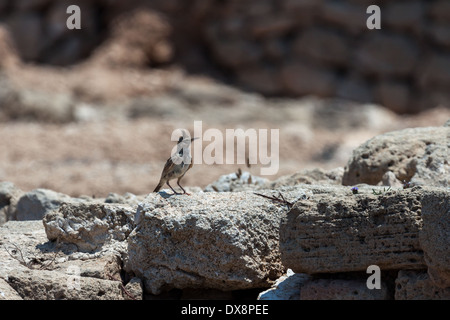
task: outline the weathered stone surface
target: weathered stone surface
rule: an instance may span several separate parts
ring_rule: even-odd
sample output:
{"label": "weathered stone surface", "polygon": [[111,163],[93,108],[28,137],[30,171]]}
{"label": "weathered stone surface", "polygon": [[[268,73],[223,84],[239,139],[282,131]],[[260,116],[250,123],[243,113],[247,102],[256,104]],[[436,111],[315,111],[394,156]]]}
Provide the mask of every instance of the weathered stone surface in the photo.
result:
{"label": "weathered stone surface", "polygon": [[[347,272],[365,271],[368,265],[376,264],[384,271],[403,269],[396,282],[395,299],[446,299],[448,295],[448,234],[447,216],[449,212],[448,193],[445,189],[420,187],[391,189],[360,185],[358,194],[353,194],[350,187],[323,185],[279,186],[275,189],[261,189],[257,191],[268,196],[283,194],[286,200],[296,204],[290,211],[286,204],[255,195],[253,191],[218,193],[194,193],[190,196],[174,196],[163,191],[157,194],[150,194],[136,209],[135,198],[110,195],[109,202],[131,201],[130,205],[93,201],[89,203],[66,203],[46,215],[42,221],[9,221],[0,227],[0,299],[142,299],[144,287],[146,294],[159,294],[174,288],[182,289],[179,298],[234,297],[233,290],[237,290],[275,286],[259,295],[260,299],[393,299],[394,279],[382,277],[382,290],[368,290],[366,286],[367,277]],[[292,271],[316,274],[311,276]],[[136,225],[132,223],[136,212]],[[286,267],[293,270],[285,274]]]}
{"label": "weathered stone surface", "polygon": [[145,199],[145,196],[141,195],[135,195],[131,193],[128,192],[122,195],[121,195],[114,193],[109,193],[104,202],[106,203],[110,203],[125,204],[134,207],[138,205],[138,203]]}
{"label": "weathered stone surface", "polygon": [[426,272],[421,270],[400,270],[397,278],[395,281],[395,300],[450,300],[450,288],[441,288],[435,285],[435,283],[431,280]]}
{"label": "weathered stone surface", "polygon": [[99,203],[80,203],[76,204],[72,203],[68,203],[62,205],[59,209],[51,212],[44,217],[43,222],[48,239],[52,241],[75,244],[80,251],[91,251],[100,250],[103,245],[112,241],[124,241],[132,230],[133,226],[133,216],[136,210],[129,206]]}
{"label": "weathered stone surface", "polygon": [[383,186],[396,187],[402,187],[403,185],[396,177],[394,173],[392,171],[388,171],[383,175],[382,180],[382,184]]}
{"label": "weathered stone surface", "polygon": [[249,31],[255,38],[270,37],[275,37],[287,34],[291,30],[295,27],[297,23],[295,18],[286,14],[279,14],[273,16],[261,15],[254,17],[250,23],[249,27]]}
{"label": "weathered stone surface", "polygon": [[439,1],[434,1],[431,5],[430,3],[429,12],[430,16],[434,18],[437,21],[448,22],[450,18],[450,4],[448,1],[444,0],[437,0]]}
{"label": "weathered stone surface", "polygon": [[[9,32],[4,26],[0,24],[0,70],[6,67],[9,67],[13,65],[17,65],[19,59]],[[0,5],[1,7],[1,2]]]}
{"label": "weathered stone surface", "polygon": [[275,189],[284,186],[293,186],[301,184],[307,184],[322,185],[320,184],[340,185],[343,173],[343,167],[330,170],[317,169],[305,169],[291,175],[283,176],[273,181],[268,182],[259,188],[261,189]]}
{"label": "weathered stone surface", "polygon": [[241,85],[253,91],[269,95],[273,95],[278,94],[282,91],[282,86],[278,78],[278,70],[271,68],[264,68],[251,66],[247,68],[244,67],[241,74],[239,74],[238,81]]}
{"label": "weathered stone surface", "polygon": [[8,26],[14,40],[14,43],[23,59],[30,60],[37,59],[41,52],[43,44],[40,40],[43,34],[42,29],[42,18],[35,12],[29,11],[27,12],[18,12],[9,16],[8,21]]}
{"label": "weathered stone surface", "polygon": [[363,102],[370,101],[374,101],[373,89],[372,88],[363,77],[355,76],[340,78],[336,91],[336,97],[340,98]]}
{"label": "weathered stone surface", "polygon": [[323,29],[319,29],[309,29],[304,31],[298,38],[294,40],[293,47],[293,51],[294,53],[305,57],[321,65],[339,66],[346,65],[348,60],[350,57],[350,48],[345,37],[331,30]]}
{"label": "weathered stone surface", "polygon": [[221,176],[218,180],[212,183],[205,187],[204,192],[230,192],[250,190],[254,189],[268,183],[268,179],[252,175],[250,172],[244,171]]}
{"label": "weathered stone surface", "polygon": [[331,130],[343,130],[348,132],[349,129],[365,127],[363,128],[380,128],[394,121],[395,117],[393,113],[378,105],[374,104],[361,104],[352,102],[347,100],[329,98],[331,99],[323,99],[317,102],[313,109],[313,116],[311,120],[313,125]]}
{"label": "weathered stone surface", "polygon": [[426,90],[431,90],[438,89],[447,90],[450,85],[450,54],[436,54],[427,57],[418,69],[418,84]]}
{"label": "weathered stone surface", "polygon": [[128,238],[128,259],[125,269],[132,272],[143,279],[146,292],[157,294],[166,289],[175,288],[207,288],[227,291],[232,290],[264,287],[268,286],[283,273],[284,268],[281,263],[278,247],[279,227],[280,219],[286,211],[285,206],[276,204],[251,192],[235,192],[231,193],[199,193],[188,196],[170,196],[164,193],[150,195],[139,206],[135,217],[136,227]]}
{"label": "weathered stone surface", "polygon": [[218,62],[226,67],[235,68],[239,67],[240,68],[247,65],[250,65],[259,59],[262,55],[262,50],[260,47],[249,41],[245,41],[244,39],[226,39],[214,38],[214,43],[212,47],[212,52],[215,58]]}
{"label": "weathered stone surface", "polygon": [[349,160],[345,170],[342,182],[345,185],[354,185],[360,183],[375,185],[381,181],[384,174],[388,171],[392,171],[398,180],[410,182],[418,185],[437,186],[450,186],[450,165],[448,161],[448,143],[450,135],[450,127],[428,127],[426,128],[414,128],[391,132],[377,136],[369,140],[354,150],[352,156]]}
{"label": "weathered stone surface", "polygon": [[419,234],[420,244],[424,252],[425,261],[428,267],[428,275],[435,285],[443,288],[450,287],[450,195],[448,189],[423,194],[422,200],[422,208],[421,215],[423,222],[423,227]]}
{"label": "weathered stone surface", "polygon": [[384,26],[388,27],[393,30],[403,32],[410,32],[420,36],[424,28],[424,24],[425,12],[424,8],[426,4],[422,1],[418,0],[413,0],[406,2],[391,2],[386,4],[386,10],[383,14],[383,22]]}
{"label": "weathered stone surface", "polygon": [[332,192],[323,194],[315,194],[311,199],[298,201],[282,221],[280,228],[280,250],[283,264],[297,273],[311,273],[361,271],[365,271],[369,265],[377,265],[383,270],[407,268],[412,269],[424,268],[425,264],[419,242],[419,232],[422,226],[421,213],[421,196],[428,191],[417,188],[387,192],[381,188],[374,188],[379,195],[372,194],[371,189],[360,186],[358,194],[353,195],[350,190],[346,191],[337,187]]}
{"label": "weathered stone surface", "polygon": [[383,281],[381,284],[381,289],[368,289],[365,278],[358,279],[313,279],[307,282],[301,287],[299,300],[385,300],[389,299],[389,293],[386,285]]}
{"label": "weathered stone surface", "polygon": [[[51,271],[63,273],[68,273],[75,271],[79,273],[78,276],[83,277],[88,277],[106,280],[120,279],[121,265],[122,261],[120,256],[116,254],[106,253],[94,255],[80,255],[67,249],[66,250],[69,254],[69,255],[57,258],[57,262],[52,265]],[[62,247],[71,248],[66,244],[62,244]],[[50,248],[50,244],[46,245],[51,249]]]}
{"label": "weathered stone surface", "polygon": [[150,64],[167,63],[173,58],[173,45],[169,40],[169,36],[171,32],[171,26],[164,15],[148,9],[142,9],[140,10],[133,10],[118,17],[112,24],[111,37],[96,50],[92,58],[97,62],[102,64],[106,64],[115,68],[119,66],[134,67],[140,67]]}
{"label": "weathered stone surface", "polygon": [[0,300],[22,300],[21,296],[7,283],[4,279],[0,278]]}
{"label": "weathered stone surface", "polygon": [[20,189],[16,187],[13,183],[4,181],[5,182],[0,182],[0,226],[7,221],[12,219],[16,211],[17,202],[23,193]]}
{"label": "weathered stone surface", "polygon": [[324,20],[330,24],[337,26],[353,34],[358,34],[366,29],[366,16],[361,14],[361,12],[365,12],[366,7],[341,1],[339,2],[327,0],[323,8],[322,16]]}
{"label": "weathered stone surface", "polygon": [[285,275],[279,278],[273,286],[269,289],[260,293],[258,296],[258,300],[298,300],[300,297],[300,291],[303,284],[309,280],[310,276],[306,274],[301,274],[292,272],[292,270],[288,269]]}
{"label": "weathered stone surface", "polygon": [[380,77],[393,76],[400,77],[408,75],[417,62],[418,51],[413,42],[407,38],[401,36],[387,35],[377,34],[369,34],[361,46],[356,52],[356,67],[362,74],[373,75]]}
{"label": "weathered stone surface", "polygon": [[26,220],[40,220],[49,212],[55,209],[59,208],[59,206],[65,202],[71,201],[75,201],[74,199],[64,194],[58,193],[51,190],[45,189],[36,189],[26,193],[18,200],[15,214],[11,220],[17,220],[21,221]]}
{"label": "weathered stone surface", "polygon": [[[48,241],[41,221],[9,221],[0,227],[0,299],[23,299],[27,300],[34,299],[42,300],[51,299],[81,299],[85,300],[98,299],[130,299],[123,289],[121,275],[121,256],[111,251],[100,253],[90,254],[78,252],[76,247],[68,243],[61,243],[57,244]],[[142,291],[135,279],[132,283],[128,283],[129,292],[133,292],[133,298],[142,299]]]}
{"label": "weathered stone surface", "polygon": [[315,68],[305,63],[299,62],[287,63],[281,68],[281,80],[287,93],[298,95],[314,94],[323,97],[332,96],[336,89],[336,76],[328,70],[319,68]]}
{"label": "weathered stone surface", "polygon": [[21,296],[28,300],[58,300],[62,299],[73,300],[123,300],[122,293],[119,282],[94,278],[73,276],[52,271],[42,270],[22,270],[8,276],[8,282],[18,293]]}
{"label": "weathered stone surface", "polygon": [[375,95],[382,105],[398,113],[403,113],[407,112],[411,102],[411,94],[409,90],[408,86],[402,83],[394,82],[382,82],[375,88]]}
{"label": "weathered stone surface", "polygon": [[435,43],[447,48],[450,48],[450,40],[448,36],[449,33],[450,35],[450,24],[446,23],[437,23],[435,24],[430,26],[427,30],[427,35],[433,39]]}

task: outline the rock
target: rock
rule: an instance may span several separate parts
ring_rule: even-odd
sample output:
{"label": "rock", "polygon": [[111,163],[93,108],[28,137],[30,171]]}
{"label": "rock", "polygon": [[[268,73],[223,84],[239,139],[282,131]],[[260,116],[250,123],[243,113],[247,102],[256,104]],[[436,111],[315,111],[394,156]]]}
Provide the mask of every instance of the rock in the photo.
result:
{"label": "rock", "polygon": [[[122,263],[120,256],[110,251],[102,254],[82,254],[77,251],[76,247],[67,243],[56,244],[48,241],[41,221],[10,221],[0,227],[0,294],[9,290],[11,294],[5,295],[7,299],[43,300],[54,299],[84,300],[99,299],[129,299],[128,295],[124,292],[121,277],[122,271],[121,267]],[[124,285],[132,291],[134,299],[141,299],[143,290],[139,291],[136,279]],[[3,291],[5,281],[8,287]]]}
{"label": "rock", "polygon": [[36,258],[41,253],[39,244],[45,243],[47,239],[44,232],[41,221],[8,221],[0,227],[0,278],[7,280],[8,279],[8,275],[15,271],[27,268],[25,264],[31,262],[32,258]]}
{"label": "rock", "polygon": [[99,32],[105,22],[97,20],[96,13],[98,7],[95,3],[88,1],[80,1],[76,4],[80,9],[80,14],[81,28],[75,31],[67,28],[66,24],[69,16],[67,12],[67,8],[74,3],[69,0],[62,0],[60,1],[54,1],[45,9],[45,19],[43,20],[44,30],[43,38],[46,38],[42,45],[45,47],[40,55],[39,60],[44,63],[53,65],[64,66],[77,63],[80,59],[85,58],[90,55],[91,51],[103,41],[103,35]]}
{"label": "rock", "polygon": [[418,50],[414,43],[406,37],[390,35],[384,35],[377,33],[368,35],[356,52],[355,67],[362,74],[380,77],[403,77],[407,76],[417,63],[418,54]]}
{"label": "rock", "polygon": [[414,1],[402,2],[397,2],[387,3],[386,6],[385,13],[383,7],[383,19],[382,23],[390,29],[390,30],[404,32],[411,32],[419,36],[424,29],[425,17],[425,12],[424,7],[426,6],[424,2],[419,0],[412,0]]}
{"label": "rock", "polygon": [[300,300],[389,300],[389,292],[385,283],[381,282],[381,289],[368,289],[365,278],[360,278],[358,279],[312,279],[303,284],[300,291]]}
{"label": "rock", "polygon": [[426,128],[414,128],[391,132],[374,137],[355,149],[345,168],[342,185],[355,185],[359,183],[364,183],[375,185],[381,181],[384,174],[388,171],[392,171],[399,181],[411,182],[417,185],[438,186],[450,186],[450,165],[448,161],[448,141],[450,134],[450,127],[428,127]]}
{"label": "rock", "polygon": [[17,51],[22,59],[26,61],[35,60],[40,56],[44,43],[42,40],[43,33],[42,20],[40,16],[37,12],[29,11],[27,12],[16,12],[8,16],[7,23]]}
{"label": "rock", "polygon": [[[74,104],[73,97],[69,94],[44,92],[31,89],[19,89],[9,83],[7,89],[0,93],[0,101],[2,104],[2,109],[0,116],[6,119],[16,119],[57,123],[65,123],[73,120],[74,116],[73,112]],[[2,94],[4,97],[5,101],[3,101]]]}
{"label": "rock", "polygon": [[135,195],[131,193],[128,192],[122,195],[121,195],[114,193],[109,193],[104,202],[106,203],[110,203],[125,204],[134,207],[138,205],[139,203],[145,199],[145,196],[139,195]]}
{"label": "rock", "polygon": [[298,38],[293,41],[292,48],[293,52],[297,55],[303,56],[313,61],[319,65],[340,66],[347,66],[350,56],[350,47],[345,37],[332,30],[315,28],[305,30]]}
{"label": "rock", "polygon": [[[284,57],[287,51],[287,46],[285,42],[277,38],[268,38],[270,39],[265,39],[263,46],[264,50],[264,57],[265,57],[271,61],[278,61]],[[260,68],[255,68],[255,73],[258,69]]]}
{"label": "rock", "polygon": [[433,90],[440,89],[448,91],[450,84],[450,54],[436,54],[429,56],[425,59],[423,59],[423,63],[418,67],[417,76],[417,82],[420,87],[428,91]]}
{"label": "rock", "polygon": [[11,220],[15,213],[18,200],[23,195],[23,191],[17,188],[13,183],[4,181],[6,182],[0,182],[0,225],[4,223],[9,220]]}
{"label": "rock", "polygon": [[287,63],[281,68],[280,78],[287,93],[297,95],[305,95],[309,94],[324,97],[332,96],[336,89],[336,76],[331,72],[325,69],[311,66],[305,63],[297,62]]}
{"label": "rock", "polygon": [[375,88],[375,95],[379,103],[384,106],[391,110],[400,114],[406,113],[410,107],[411,97],[410,91],[408,86],[404,83],[392,82],[382,82]]}
{"label": "rock", "polygon": [[366,80],[361,77],[357,76],[351,76],[347,78],[339,78],[338,85],[336,91],[336,97],[361,102],[374,101],[372,89],[371,85],[368,84]]}
{"label": "rock", "polygon": [[141,279],[137,277],[133,277],[125,286],[125,290],[127,291],[126,298],[125,296],[126,300],[141,300],[143,295],[143,286],[142,281]]}
{"label": "rock", "polygon": [[257,61],[263,56],[262,48],[251,41],[240,39],[230,38],[232,39],[226,39],[214,36],[212,39],[211,50],[214,57],[218,62],[225,67],[234,68],[232,69],[239,68],[254,64]]}
{"label": "rock", "polygon": [[14,216],[12,216],[10,220],[41,220],[46,214],[52,210],[56,209],[62,204],[69,201],[76,201],[76,200],[64,194],[58,193],[51,190],[45,189],[36,189],[22,195],[17,203],[16,210]]}
{"label": "rock", "polygon": [[89,252],[101,250],[104,245],[110,242],[119,241],[124,241],[130,233],[133,227],[133,216],[136,210],[132,207],[125,205],[108,204],[98,203],[67,203],[49,213],[44,217],[43,222],[47,236],[50,241],[56,241],[60,243],[68,243],[76,245],[79,251],[85,252]]}
{"label": "rock", "polygon": [[446,23],[437,23],[428,27],[427,32],[427,36],[428,36],[433,39],[435,43],[442,46],[447,48],[448,50],[450,47],[450,40],[448,36],[450,32],[450,24]]}
{"label": "rock", "polygon": [[365,14],[360,14],[363,12],[365,13],[367,7],[361,5],[357,5],[346,2],[339,2],[327,0],[323,6],[321,14],[321,18],[326,21],[330,25],[342,29],[354,35],[356,35],[366,30],[367,30],[366,21],[367,18]]}
{"label": "rock", "polygon": [[51,271],[68,274],[76,272],[79,277],[89,277],[106,280],[116,280],[121,278],[121,267],[122,261],[120,256],[111,252],[96,253],[91,255],[83,254],[83,255],[74,250],[74,246],[67,243],[60,243],[56,245],[50,241],[40,246],[42,251],[53,252],[55,248],[59,249],[67,255],[57,257],[51,266]]}
{"label": "rock", "polygon": [[428,192],[434,192],[416,188],[397,191],[387,191],[380,188],[371,188],[380,195],[375,195],[370,188],[360,185],[358,194],[354,195],[348,190],[341,187],[333,187],[329,192],[325,189],[320,193],[316,193],[307,200],[299,200],[282,220],[280,228],[280,248],[283,265],[297,273],[306,273],[310,274],[358,271],[366,271],[367,267],[373,264],[378,265],[382,270],[403,269],[423,269],[425,265],[423,254],[419,241],[419,232],[422,227],[421,212],[421,197]]}
{"label": "rock", "polygon": [[131,118],[152,117],[170,118],[175,116],[186,115],[187,117],[188,111],[182,101],[176,97],[168,96],[158,96],[151,99],[147,99],[143,98],[132,100],[129,107],[129,115]]}
{"label": "rock", "polygon": [[440,288],[433,283],[425,271],[417,270],[400,270],[397,278],[395,281],[395,300],[450,300],[450,288]]}
{"label": "rock", "polygon": [[423,227],[419,234],[420,244],[424,252],[425,261],[428,267],[428,275],[435,285],[442,288],[450,287],[450,196],[448,189],[429,193],[425,193],[422,198],[422,208],[421,215],[423,222]]}
{"label": "rock", "polygon": [[298,300],[300,297],[300,291],[304,283],[310,279],[310,276],[305,274],[300,274],[292,272],[292,270],[288,269],[286,274],[279,278],[273,286],[269,289],[260,293],[258,296],[258,300]]}
{"label": "rock", "polygon": [[[171,90],[170,96],[175,96],[176,97],[185,104],[189,105],[191,109],[196,108],[200,105],[209,107],[212,106],[217,107],[221,106],[227,108],[231,105],[236,104],[246,99],[245,93],[231,86],[215,81],[201,81],[201,79],[196,80],[192,79],[192,81],[183,81],[175,83],[174,84]],[[254,96],[250,95],[248,96],[252,97]]]}
{"label": "rock", "polygon": [[52,271],[42,270],[22,270],[8,276],[8,284],[17,291],[20,296],[24,297],[28,300],[123,300],[122,291],[119,282],[115,281],[84,277],[72,276]]}
{"label": "rock", "polygon": [[238,76],[238,81],[241,85],[250,90],[261,93],[267,95],[272,95],[279,94],[283,88],[278,80],[278,74],[276,69],[256,67],[251,66],[247,68],[243,67],[241,71]]}
{"label": "rock", "polygon": [[388,171],[383,175],[382,180],[382,185],[384,186],[397,187],[401,187],[403,186],[402,182],[401,182],[396,178],[395,174],[391,171]]}
{"label": "rock", "polygon": [[143,67],[152,64],[167,63],[173,58],[173,46],[169,37],[173,29],[163,14],[147,9],[140,10],[133,10],[122,15],[112,22],[111,35],[94,53],[91,59],[95,64],[99,64],[106,65],[113,68],[122,67]]}
{"label": "rock", "polygon": [[449,105],[450,98],[450,94],[447,90],[443,89],[438,89],[435,91],[431,89],[422,92],[422,93],[414,103],[412,106],[411,110],[420,111],[425,111],[429,106],[433,106],[437,108],[443,108],[441,107],[447,108],[450,104]]}
{"label": "rock", "polygon": [[273,181],[268,182],[259,188],[261,189],[276,189],[283,186],[294,186],[300,184],[310,184],[319,185],[323,184],[340,185],[344,169],[342,167],[327,171],[322,169],[305,169],[298,172],[292,175],[283,176]]}
{"label": "rock", "polygon": [[19,9],[21,11],[25,11],[35,9],[40,9],[45,6],[51,1],[49,0],[19,0],[14,2],[14,7]]}
{"label": "rock", "polygon": [[277,14],[273,15],[260,15],[252,18],[248,27],[252,37],[257,38],[262,38],[279,37],[285,35],[295,27],[297,23],[296,19],[295,19],[287,14]]}
{"label": "rock", "polygon": [[222,291],[214,289],[200,289],[202,288],[196,289],[188,288],[182,290],[180,299],[183,300],[228,300],[239,299],[232,295],[235,293],[232,291]]}
{"label": "rock", "polygon": [[13,106],[18,106],[19,97],[18,92],[15,85],[13,85],[12,81],[4,74],[1,71],[0,74],[0,120],[7,121],[11,119],[11,114],[15,114],[11,111]]}
{"label": "rock", "polygon": [[382,130],[388,127],[395,122],[396,117],[394,113],[379,105],[373,104],[362,104],[342,99],[329,98],[317,101],[313,111],[312,125],[315,127],[319,127],[328,130],[343,130],[347,132],[351,129],[357,129],[362,128],[367,129],[369,128],[378,130]]}
{"label": "rock", "polygon": [[0,0],[0,14],[2,14],[2,15],[7,11],[9,4],[9,0]]}
{"label": "rock", "polygon": [[190,196],[162,196],[158,194],[149,194],[145,201],[140,204],[137,210],[135,219],[136,227],[128,238],[128,260],[125,266],[126,272],[132,272],[143,280],[146,293],[158,294],[172,288],[194,288],[215,289],[225,291],[267,287],[284,272],[284,268],[281,263],[278,249],[279,227],[280,220],[286,209],[286,206],[276,204],[251,192],[233,192],[231,193],[197,193]]}
{"label": "rock", "polygon": [[245,171],[243,172],[232,173],[227,175],[223,175],[216,181],[206,186],[204,190],[206,192],[235,192],[240,191],[251,190],[264,185],[264,184],[268,183],[268,179],[252,175],[250,172]]}
{"label": "rock", "polygon": [[0,70],[4,68],[10,67],[19,64],[20,60],[17,53],[12,39],[10,33],[7,28],[0,24]]}
{"label": "rock", "polygon": [[429,14],[435,21],[446,22],[450,21],[450,4],[448,1],[444,0],[438,0],[430,4],[429,9]]}
{"label": "rock", "polygon": [[0,300],[22,300],[22,297],[7,283],[4,279],[0,278]]}

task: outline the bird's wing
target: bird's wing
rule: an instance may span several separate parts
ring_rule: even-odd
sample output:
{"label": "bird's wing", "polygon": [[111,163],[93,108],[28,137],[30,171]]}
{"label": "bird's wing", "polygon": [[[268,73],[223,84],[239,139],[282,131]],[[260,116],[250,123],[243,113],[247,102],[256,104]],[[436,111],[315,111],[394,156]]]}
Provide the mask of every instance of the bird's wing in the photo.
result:
{"label": "bird's wing", "polygon": [[171,172],[175,164],[174,163],[172,160],[171,156],[166,162],[163,169],[162,174],[161,176],[163,177],[167,175],[167,174]]}

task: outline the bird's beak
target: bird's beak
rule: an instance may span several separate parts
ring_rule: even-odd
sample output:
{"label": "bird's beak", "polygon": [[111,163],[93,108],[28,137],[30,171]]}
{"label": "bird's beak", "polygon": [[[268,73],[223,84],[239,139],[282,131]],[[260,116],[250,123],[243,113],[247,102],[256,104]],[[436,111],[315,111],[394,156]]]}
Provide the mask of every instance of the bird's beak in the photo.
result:
{"label": "bird's beak", "polygon": [[199,137],[194,137],[196,138],[191,138],[191,142],[195,140],[199,139]]}

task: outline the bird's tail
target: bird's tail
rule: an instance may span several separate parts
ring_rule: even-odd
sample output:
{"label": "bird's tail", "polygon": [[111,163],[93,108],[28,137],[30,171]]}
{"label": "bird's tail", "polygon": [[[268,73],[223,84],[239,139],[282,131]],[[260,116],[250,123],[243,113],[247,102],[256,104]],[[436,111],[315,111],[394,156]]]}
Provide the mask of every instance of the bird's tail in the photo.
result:
{"label": "bird's tail", "polygon": [[160,188],[161,189],[163,185],[164,184],[160,182],[156,187],[153,192],[159,192]]}

